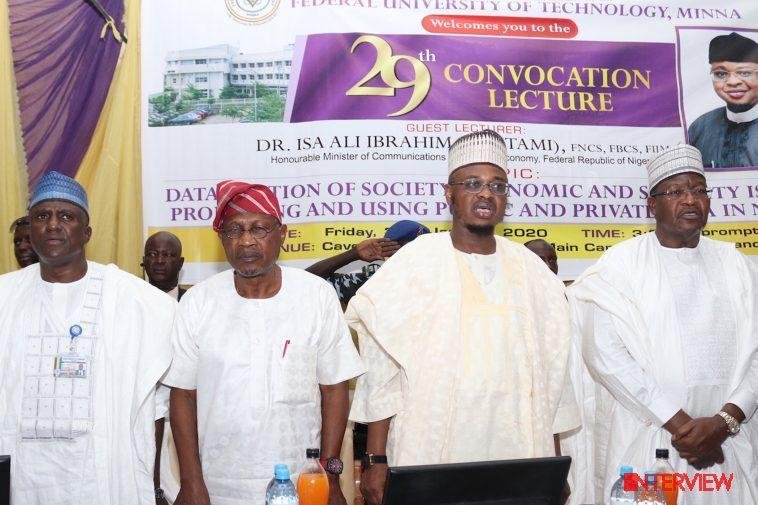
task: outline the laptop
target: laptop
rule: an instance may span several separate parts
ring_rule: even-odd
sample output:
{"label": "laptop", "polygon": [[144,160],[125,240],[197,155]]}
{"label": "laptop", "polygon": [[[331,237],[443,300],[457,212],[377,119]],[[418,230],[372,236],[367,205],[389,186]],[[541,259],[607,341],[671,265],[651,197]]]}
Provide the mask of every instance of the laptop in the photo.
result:
{"label": "laptop", "polygon": [[0,455],[0,505],[8,505],[10,500],[10,456],[6,456]]}
{"label": "laptop", "polygon": [[567,456],[554,457],[432,465],[393,467],[389,468],[382,505],[559,505],[571,462],[571,458]]}

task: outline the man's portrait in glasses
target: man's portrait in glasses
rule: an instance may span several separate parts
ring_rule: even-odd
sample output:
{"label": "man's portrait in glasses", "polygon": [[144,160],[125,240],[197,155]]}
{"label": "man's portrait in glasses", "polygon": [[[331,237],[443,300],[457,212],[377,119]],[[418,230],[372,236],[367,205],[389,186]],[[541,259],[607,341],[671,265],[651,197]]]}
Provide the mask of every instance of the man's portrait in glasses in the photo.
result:
{"label": "man's portrait in glasses", "polygon": [[733,32],[727,35],[718,35],[710,41],[708,55],[709,70],[713,88],[716,94],[726,104],[699,116],[690,126],[688,132],[689,143],[701,151],[705,168],[742,167],[758,166],[758,84],[758,43],[751,38]]}

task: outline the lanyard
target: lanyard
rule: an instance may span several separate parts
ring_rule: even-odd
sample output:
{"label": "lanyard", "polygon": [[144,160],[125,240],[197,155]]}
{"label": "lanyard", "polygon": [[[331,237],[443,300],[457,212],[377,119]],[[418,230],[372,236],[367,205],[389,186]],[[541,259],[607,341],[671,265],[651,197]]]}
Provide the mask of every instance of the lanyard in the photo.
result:
{"label": "lanyard", "polygon": [[75,350],[75,339],[82,334],[83,330],[79,324],[73,324],[69,329],[70,338],[69,351],[73,353]]}

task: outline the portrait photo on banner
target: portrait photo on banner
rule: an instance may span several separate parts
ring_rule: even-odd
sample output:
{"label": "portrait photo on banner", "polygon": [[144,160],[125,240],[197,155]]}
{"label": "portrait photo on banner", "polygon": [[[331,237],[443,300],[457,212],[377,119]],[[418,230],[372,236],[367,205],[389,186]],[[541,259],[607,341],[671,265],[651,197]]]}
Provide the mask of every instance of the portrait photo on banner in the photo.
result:
{"label": "portrait photo on banner", "polygon": [[706,171],[757,169],[758,163],[758,30],[734,27],[677,27],[677,70],[679,90],[679,103],[685,137],[689,143],[701,150]]}

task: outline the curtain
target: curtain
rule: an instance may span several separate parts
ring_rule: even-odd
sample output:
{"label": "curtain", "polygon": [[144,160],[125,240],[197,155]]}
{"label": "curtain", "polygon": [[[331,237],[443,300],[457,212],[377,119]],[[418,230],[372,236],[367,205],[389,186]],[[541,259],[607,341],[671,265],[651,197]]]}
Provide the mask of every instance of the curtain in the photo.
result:
{"label": "curtain", "polygon": [[[21,124],[29,174],[29,182],[32,187],[45,172],[55,170],[73,177],[87,148],[108,92],[121,45],[111,31],[100,31],[106,21],[88,0],[9,0],[10,31]],[[103,8],[118,22],[123,18],[123,0],[101,0]]]}
{"label": "curtain", "polygon": [[141,275],[140,261],[142,254],[142,202],[140,124],[140,0],[124,0],[126,34],[129,43],[123,44],[121,58],[114,75],[108,95],[88,149],[75,178],[86,188],[89,199],[93,236],[87,248],[88,258],[105,263],[112,262],[136,275]]}
{"label": "curtain", "polygon": [[8,230],[12,221],[26,213],[27,191],[27,177],[24,150],[22,144],[11,47],[8,6],[7,0],[0,0],[0,232],[3,238],[0,242],[2,249],[0,256],[0,274],[16,269],[17,265],[13,254],[12,237]]}

